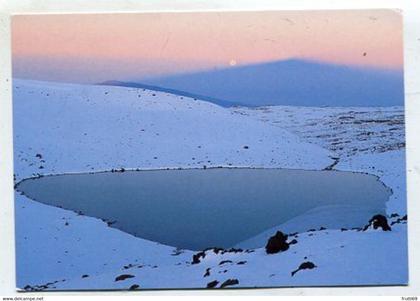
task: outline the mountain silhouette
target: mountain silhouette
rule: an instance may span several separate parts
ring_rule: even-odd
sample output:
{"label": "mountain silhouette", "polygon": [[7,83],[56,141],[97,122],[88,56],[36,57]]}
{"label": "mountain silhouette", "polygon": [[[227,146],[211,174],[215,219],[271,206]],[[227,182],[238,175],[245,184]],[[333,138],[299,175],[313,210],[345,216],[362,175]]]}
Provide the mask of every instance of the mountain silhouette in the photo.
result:
{"label": "mountain silhouette", "polygon": [[239,105],[250,106],[282,105],[313,106],[395,106],[404,104],[404,95],[403,72],[395,70],[385,70],[370,68],[354,67],[315,62],[306,60],[291,59],[279,61],[218,69],[209,71],[181,74],[163,77],[144,79],[140,83],[115,82],[119,85],[135,87],[151,87],[158,88],[166,92],[199,98],[225,106]]}

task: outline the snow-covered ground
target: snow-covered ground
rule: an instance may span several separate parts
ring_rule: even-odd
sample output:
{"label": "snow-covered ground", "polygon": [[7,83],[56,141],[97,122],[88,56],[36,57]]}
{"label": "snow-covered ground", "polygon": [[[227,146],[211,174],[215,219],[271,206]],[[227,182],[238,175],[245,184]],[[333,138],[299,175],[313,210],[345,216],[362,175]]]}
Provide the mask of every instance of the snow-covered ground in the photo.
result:
{"label": "snow-covered ground", "polygon": [[[327,168],[365,172],[376,175],[394,191],[386,209],[391,221],[406,214],[405,185],[404,116],[402,108],[307,108],[291,107],[245,108],[223,108],[210,103],[164,93],[132,88],[49,83],[15,79],[14,87],[15,181],[38,175],[118,169],[180,168],[223,166],[277,167],[320,170]],[[285,252],[269,255],[261,248],[236,252],[221,252],[207,251],[205,257],[193,265],[193,251],[177,249],[139,238],[109,227],[100,220],[36,202],[16,192],[17,287],[28,289],[134,289],[163,288],[206,288],[209,282],[218,287],[229,279],[232,287],[319,285],[391,284],[407,284],[407,259],[406,226],[405,222],[393,224],[391,233],[376,230],[360,231],[321,230],[301,233],[289,238],[298,241]],[[287,225],[280,225],[254,238],[257,245]],[[304,262],[312,262],[315,267],[290,274]],[[245,249],[251,245],[243,242]]]}
{"label": "snow-covered ground", "polygon": [[332,168],[338,170],[364,172],[379,176],[382,182],[393,189],[393,193],[387,205],[388,214],[397,213],[406,215],[406,187],[405,164],[405,134],[404,107],[364,108],[325,108],[276,106],[274,107],[246,108],[235,108],[231,110],[238,114],[248,116],[256,120],[286,129],[300,137],[303,141],[318,145],[330,151],[330,156],[334,161]]}

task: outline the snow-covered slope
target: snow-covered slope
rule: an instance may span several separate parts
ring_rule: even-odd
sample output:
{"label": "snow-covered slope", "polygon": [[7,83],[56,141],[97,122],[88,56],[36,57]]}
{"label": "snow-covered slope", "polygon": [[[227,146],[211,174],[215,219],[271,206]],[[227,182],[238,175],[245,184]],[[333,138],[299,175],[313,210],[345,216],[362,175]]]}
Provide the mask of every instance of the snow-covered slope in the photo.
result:
{"label": "snow-covered slope", "polygon": [[404,107],[360,108],[325,108],[276,106],[274,107],[246,108],[232,108],[233,112],[250,117],[268,124],[286,129],[297,135],[304,141],[321,146],[331,152],[331,156],[335,161],[331,168],[339,170],[363,172],[379,176],[382,182],[393,189],[393,194],[387,204],[388,213],[406,214],[405,139]]}
{"label": "snow-covered slope", "polygon": [[[399,213],[391,219],[395,221],[405,213],[404,160],[404,147],[382,152],[355,152],[346,156],[325,146],[324,140],[310,139],[293,128],[293,124],[310,117],[338,122],[330,113],[336,109],[319,109],[324,115],[308,109],[303,116],[298,110],[284,113],[294,118],[281,118],[282,124],[275,115],[267,115],[264,121],[258,110],[232,108],[226,109],[206,102],[168,94],[132,88],[60,84],[19,80],[14,80],[15,177],[17,181],[34,175],[118,169],[219,166],[285,167],[307,169],[323,169],[327,167],[346,170],[355,170],[377,174],[394,192],[387,213]],[[192,265],[194,252],[187,250],[180,250],[135,237],[110,227],[100,220],[36,202],[16,193],[16,230],[18,287],[28,289],[109,289],[150,288],[204,288],[212,281],[218,287],[228,279],[232,279],[230,287],[354,284],[391,284],[407,282],[406,257],[406,226],[404,221],[394,224],[391,232],[326,230],[301,233],[289,238],[298,240],[285,252],[268,256],[262,248],[239,252],[206,252],[206,257]],[[304,262],[312,262],[316,267],[290,274]],[[311,127],[303,123],[300,132],[311,132]],[[286,112],[286,107],[272,107],[277,112]],[[389,138],[378,139],[378,145],[386,144]],[[325,128],[324,134],[331,134],[331,128]],[[351,149],[353,141],[342,147]],[[396,130],[403,139],[404,131]]]}
{"label": "snow-covered slope", "polygon": [[14,99],[15,175],[19,179],[38,174],[107,170],[115,168],[148,168],[222,166],[255,166],[261,167],[272,166],[293,168],[316,169],[322,168],[333,162],[328,157],[328,152],[320,147],[303,142],[296,136],[283,129],[271,126],[234,113],[211,103],[163,93],[132,88],[119,87],[58,84],[15,80]]}

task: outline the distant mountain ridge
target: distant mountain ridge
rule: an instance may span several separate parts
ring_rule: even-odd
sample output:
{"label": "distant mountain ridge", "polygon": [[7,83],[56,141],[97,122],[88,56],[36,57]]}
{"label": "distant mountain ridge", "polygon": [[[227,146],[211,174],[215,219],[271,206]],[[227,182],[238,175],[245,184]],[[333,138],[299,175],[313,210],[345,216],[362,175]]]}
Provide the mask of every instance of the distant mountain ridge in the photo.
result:
{"label": "distant mountain ridge", "polygon": [[297,59],[279,61],[226,68],[222,69],[146,79],[141,80],[141,84],[134,81],[129,83],[110,81],[115,85],[138,87],[167,92],[201,99],[225,106],[240,105],[253,107],[257,106],[278,105],[313,106],[396,106],[404,104],[403,71],[393,71],[329,64]]}
{"label": "distant mountain ridge", "polygon": [[157,86],[144,84],[135,82],[129,82],[113,80],[102,82],[98,85],[120,86],[125,87],[130,87],[150,90],[160,92],[168,93],[176,95],[198,99],[210,102],[218,105],[224,107],[228,107],[237,106],[241,105],[241,104],[223,100],[210,97],[187,92],[174,89],[170,89]]}

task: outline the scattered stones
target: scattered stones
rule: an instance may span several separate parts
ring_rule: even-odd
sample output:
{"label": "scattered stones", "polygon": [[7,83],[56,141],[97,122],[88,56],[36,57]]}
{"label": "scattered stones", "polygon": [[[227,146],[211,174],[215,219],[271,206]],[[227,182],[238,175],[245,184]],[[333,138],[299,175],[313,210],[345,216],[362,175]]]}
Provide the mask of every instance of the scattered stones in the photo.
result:
{"label": "scattered stones", "polygon": [[298,271],[306,269],[313,269],[317,266],[312,262],[308,261],[306,262],[302,262],[304,263],[300,264],[299,268],[294,271],[291,272],[291,276],[294,276]]}
{"label": "scattered stones", "polygon": [[129,264],[124,266],[123,265],[123,269],[129,269],[135,266],[133,264]]}
{"label": "scattered stones", "polygon": [[407,222],[407,215],[402,216],[404,217],[398,218],[395,220],[391,222],[391,226],[395,224],[398,224]]}
{"label": "scattered stones", "polygon": [[[216,254],[222,254],[222,255],[226,253],[240,253],[245,251],[242,249],[238,249],[234,248],[226,249],[214,247],[212,248],[208,248],[193,255],[193,258],[191,264],[196,264],[200,263],[202,258],[205,258],[206,254],[206,252],[212,251]],[[249,253],[252,251],[247,250],[245,252]]]}
{"label": "scattered stones", "polygon": [[33,292],[47,290],[45,289],[55,288],[55,286],[54,285],[60,282],[65,282],[66,280],[64,279],[62,280],[58,280],[41,285],[37,285],[31,286],[32,285],[27,285],[23,288],[25,291],[29,291]]}
{"label": "scattered stones", "polygon": [[214,252],[214,253],[218,254],[219,253],[223,254],[228,253],[239,253],[243,252],[243,249],[232,248],[228,249],[218,248],[212,248]]}

